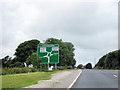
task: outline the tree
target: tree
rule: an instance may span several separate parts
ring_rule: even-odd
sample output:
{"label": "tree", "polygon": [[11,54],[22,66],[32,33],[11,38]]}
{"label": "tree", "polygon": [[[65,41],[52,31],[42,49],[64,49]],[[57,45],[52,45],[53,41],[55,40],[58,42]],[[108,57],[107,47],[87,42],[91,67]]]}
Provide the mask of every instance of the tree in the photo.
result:
{"label": "tree", "polygon": [[23,63],[23,65],[25,61],[26,63],[26,60],[28,57],[29,56],[34,52],[38,51],[37,50],[37,46],[40,42],[41,41],[34,39],[36,40],[32,40],[26,41],[22,43],[18,46],[14,55],[17,56],[14,58],[16,58],[15,62],[17,60],[19,62]]}
{"label": "tree", "polygon": [[28,57],[26,61],[27,65],[33,64],[32,65],[34,66],[32,67],[39,68],[39,65],[40,59],[37,58],[37,53],[35,53],[37,52],[33,53]]}
{"label": "tree", "polygon": [[72,59],[71,64],[72,67],[75,68],[76,60],[74,59]]}
{"label": "tree", "polygon": [[9,65],[10,65],[12,61],[12,57],[9,57],[8,55],[1,59],[2,61],[2,67],[9,67]]}
{"label": "tree", "polygon": [[49,38],[43,43],[48,44],[60,44],[61,46],[62,42],[62,39],[58,40],[60,39],[53,38]]}
{"label": "tree", "polygon": [[76,67],[79,69],[80,69],[84,66],[81,64],[80,64]]}
{"label": "tree", "polygon": [[98,63],[96,64],[94,68],[105,69],[120,69],[120,62],[119,58],[120,54],[119,56],[120,50],[115,50],[117,51],[113,51],[108,53],[99,59]]}
{"label": "tree", "polygon": [[76,60],[74,58],[74,49],[75,51],[74,46],[72,43],[68,42],[64,42],[60,39],[52,38],[48,38],[45,42],[45,44],[59,44],[59,62],[58,66],[70,66],[74,67],[75,63],[76,65]]}
{"label": "tree", "polygon": [[88,69],[92,69],[92,65],[93,64],[89,63],[87,64],[86,64],[85,68]]}
{"label": "tree", "polygon": [[[14,58],[8,63],[12,64],[8,66],[13,67],[17,67],[21,66],[19,67],[24,67],[24,63],[27,63],[27,65],[33,64],[34,68],[36,64],[36,61],[33,61],[38,59],[36,59],[37,57],[36,53],[37,51],[37,46],[40,42],[40,41],[35,39],[33,40],[29,40],[22,43],[18,45],[18,48],[17,46],[14,56],[15,54],[15,58]],[[75,51],[74,46],[71,42],[63,42],[62,39],[50,38],[49,38],[43,43],[46,44],[59,44],[59,62],[58,66],[72,66],[74,69],[75,63],[76,65],[76,60],[74,58],[74,49]],[[3,67],[4,65],[6,62],[5,60],[7,60],[6,58],[4,61],[5,63],[3,63]]]}
{"label": "tree", "polygon": [[64,53],[63,56],[63,57],[66,62],[65,62],[67,66],[72,66],[73,62],[75,66],[76,61],[75,63],[74,54],[74,49],[75,51],[74,46],[72,43],[68,42],[64,42],[64,47],[63,45],[64,48],[62,53]]}

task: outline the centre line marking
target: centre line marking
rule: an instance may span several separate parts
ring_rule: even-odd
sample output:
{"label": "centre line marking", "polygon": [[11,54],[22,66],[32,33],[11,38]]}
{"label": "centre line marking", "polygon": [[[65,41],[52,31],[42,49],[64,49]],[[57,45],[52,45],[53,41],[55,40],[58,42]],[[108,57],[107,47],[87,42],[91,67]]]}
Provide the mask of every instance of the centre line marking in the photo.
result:
{"label": "centre line marking", "polygon": [[117,77],[117,75],[112,75],[115,77]]}

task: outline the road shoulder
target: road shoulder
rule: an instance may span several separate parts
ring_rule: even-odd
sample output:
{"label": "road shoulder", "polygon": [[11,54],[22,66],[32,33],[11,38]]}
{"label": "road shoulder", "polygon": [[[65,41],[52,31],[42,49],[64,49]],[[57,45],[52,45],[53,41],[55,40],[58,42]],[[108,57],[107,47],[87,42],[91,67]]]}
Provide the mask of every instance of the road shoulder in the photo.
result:
{"label": "road shoulder", "polygon": [[44,80],[38,81],[38,84],[32,85],[24,88],[68,88],[72,87],[72,86],[77,79],[81,73],[82,71],[77,69],[76,70],[64,71],[59,72],[52,74],[52,76],[50,80]]}

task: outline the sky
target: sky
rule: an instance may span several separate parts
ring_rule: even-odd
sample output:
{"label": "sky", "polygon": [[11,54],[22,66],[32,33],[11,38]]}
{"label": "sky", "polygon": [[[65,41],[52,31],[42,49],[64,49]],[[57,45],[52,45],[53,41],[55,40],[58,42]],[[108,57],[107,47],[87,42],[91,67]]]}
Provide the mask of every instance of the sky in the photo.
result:
{"label": "sky", "polygon": [[48,38],[56,38],[61,39],[66,42],[72,42],[74,45],[75,49],[74,54],[75,52],[75,58],[77,62],[76,65],[81,64],[86,65],[84,64],[91,63],[95,65],[101,57],[109,52],[113,51],[118,49],[118,0],[7,0],[5,1],[1,1],[0,4],[0,34],[1,38],[0,43],[0,54],[0,58],[2,58],[7,55],[13,57],[15,50],[19,44],[25,41],[33,39],[37,39],[41,42],[42,42]]}

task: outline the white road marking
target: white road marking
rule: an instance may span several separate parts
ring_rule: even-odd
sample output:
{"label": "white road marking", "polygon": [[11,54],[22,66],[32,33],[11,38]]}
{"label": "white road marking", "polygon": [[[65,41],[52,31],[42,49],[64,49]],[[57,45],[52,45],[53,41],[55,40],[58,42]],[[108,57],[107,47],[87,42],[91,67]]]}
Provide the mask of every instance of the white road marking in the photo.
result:
{"label": "white road marking", "polygon": [[115,77],[119,77],[117,75],[113,75]]}
{"label": "white road marking", "polygon": [[68,88],[67,90],[69,90],[73,85],[76,81],[82,72],[82,69],[81,71],[75,79]]}

